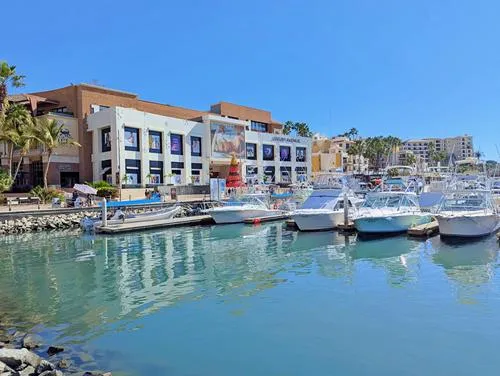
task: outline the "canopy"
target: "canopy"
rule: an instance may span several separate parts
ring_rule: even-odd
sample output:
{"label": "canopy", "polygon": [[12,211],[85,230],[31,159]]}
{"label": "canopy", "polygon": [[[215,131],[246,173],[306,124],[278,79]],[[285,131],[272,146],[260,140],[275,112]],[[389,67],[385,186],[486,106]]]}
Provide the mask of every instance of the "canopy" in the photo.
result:
{"label": "canopy", "polygon": [[85,194],[97,195],[97,190],[94,188],[84,184],[75,184],[73,188],[77,191],[82,193]]}

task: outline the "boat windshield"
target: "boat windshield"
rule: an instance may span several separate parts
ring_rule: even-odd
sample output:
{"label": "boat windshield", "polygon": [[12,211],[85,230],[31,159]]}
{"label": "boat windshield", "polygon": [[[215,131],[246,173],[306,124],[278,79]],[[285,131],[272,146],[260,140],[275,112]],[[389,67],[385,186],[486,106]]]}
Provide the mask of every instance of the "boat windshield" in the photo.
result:
{"label": "boat windshield", "polygon": [[484,193],[455,193],[446,196],[443,200],[440,207],[440,211],[474,211],[487,209],[492,208],[490,202]]}
{"label": "boat windshield", "polygon": [[378,209],[383,208],[388,208],[411,207],[417,207],[418,205],[416,202],[415,198],[407,195],[374,195],[367,197],[362,206],[364,208]]}
{"label": "boat windshield", "polygon": [[339,197],[342,191],[340,190],[316,190],[310,195],[301,207],[303,209],[318,209],[330,207],[334,207],[333,206]]}

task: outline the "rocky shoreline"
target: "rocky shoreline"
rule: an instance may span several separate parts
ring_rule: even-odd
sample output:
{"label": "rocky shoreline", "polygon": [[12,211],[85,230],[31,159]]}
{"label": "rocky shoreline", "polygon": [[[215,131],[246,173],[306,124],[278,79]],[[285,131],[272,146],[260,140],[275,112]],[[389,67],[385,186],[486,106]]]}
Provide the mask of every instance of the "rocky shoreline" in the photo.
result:
{"label": "rocky shoreline", "polygon": [[75,363],[70,356],[65,357],[64,354],[69,352],[62,347],[58,346],[44,346],[41,339],[37,336],[6,329],[0,326],[0,376],[112,376],[111,372],[97,371],[85,371],[80,369]]}

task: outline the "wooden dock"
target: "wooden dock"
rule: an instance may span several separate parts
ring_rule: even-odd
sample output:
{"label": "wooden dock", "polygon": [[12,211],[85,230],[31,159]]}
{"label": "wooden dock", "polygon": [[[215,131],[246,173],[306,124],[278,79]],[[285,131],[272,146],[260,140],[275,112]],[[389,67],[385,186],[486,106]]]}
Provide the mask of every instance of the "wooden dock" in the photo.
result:
{"label": "wooden dock", "polygon": [[408,230],[408,234],[409,236],[418,237],[429,237],[435,235],[439,233],[439,227],[438,222],[434,220],[429,223],[416,226],[409,229]]}
{"label": "wooden dock", "polygon": [[335,229],[336,230],[340,232],[346,233],[350,233],[356,231],[356,229],[354,223],[355,222],[350,221],[349,222],[346,226],[346,224],[338,224]]}
{"label": "wooden dock", "polygon": [[143,222],[125,222],[117,225],[101,226],[97,227],[96,232],[107,234],[114,234],[148,230],[162,228],[184,226],[191,226],[213,224],[213,220],[210,215],[200,215],[198,216],[184,217],[178,218],[154,220]]}
{"label": "wooden dock", "polygon": [[245,225],[246,224],[258,224],[266,222],[276,221],[287,220],[290,218],[290,214],[281,214],[277,215],[273,215],[262,217],[249,218],[244,220]]}

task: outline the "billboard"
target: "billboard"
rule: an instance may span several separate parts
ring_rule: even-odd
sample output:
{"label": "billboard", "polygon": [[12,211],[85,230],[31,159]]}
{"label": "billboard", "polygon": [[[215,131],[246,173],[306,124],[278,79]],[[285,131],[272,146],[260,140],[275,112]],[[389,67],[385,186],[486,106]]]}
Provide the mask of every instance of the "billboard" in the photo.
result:
{"label": "billboard", "polygon": [[214,158],[231,158],[234,153],[236,158],[245,158],[245,130],[243,126],[214,123],[210,124],[212,156]]}

